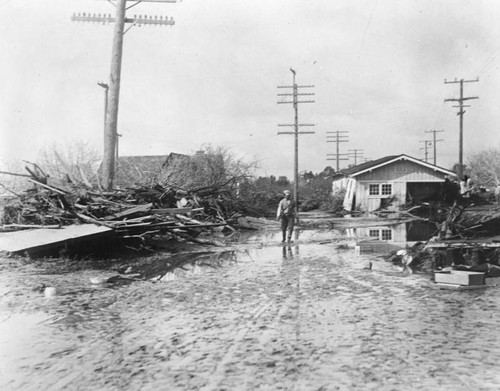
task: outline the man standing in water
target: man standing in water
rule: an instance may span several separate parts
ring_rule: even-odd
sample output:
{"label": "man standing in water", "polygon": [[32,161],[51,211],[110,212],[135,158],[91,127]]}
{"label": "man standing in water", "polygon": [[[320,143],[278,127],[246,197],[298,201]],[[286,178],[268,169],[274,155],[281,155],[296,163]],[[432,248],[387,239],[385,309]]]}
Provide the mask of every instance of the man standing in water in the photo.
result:
{"label": "man standing in water", "polygon": [[[294,226],[295,219],[294,210],[295,206],[294,201],[291,200],[291,192],[288,190],[284,190],[284,198],[280,201],[277,212],[277,220],[281,220],[282,236],[282,242],[285,242],[287,238],[290,243]],[[286,235],[288,231],[288,236]]]}

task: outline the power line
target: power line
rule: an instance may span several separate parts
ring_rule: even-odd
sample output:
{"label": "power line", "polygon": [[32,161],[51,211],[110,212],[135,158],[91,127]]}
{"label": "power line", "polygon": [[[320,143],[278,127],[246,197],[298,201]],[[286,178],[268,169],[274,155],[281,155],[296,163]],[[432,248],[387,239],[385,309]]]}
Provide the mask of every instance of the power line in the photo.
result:
{"label": "power line", "polygon": [[298,93],[299,88],[314,88],[314,85],[310,85],[298,86],[296,83],[296,71],[291,68],[290,69],[293,75],[293,86],[277,86],[280,88],[292,89],[292,93],[282,93],[277,95],[279,96],[292,97],[292,101],[283,100],[276,103],[281,104],[292,104],[294,109],[294,124],[278,124],[278,126],[290,126],[294,128],[294,131],[286,131],[278,132],[278,134],[290,134],[294,135],[294,189],[295,211],[296,219],[298,223],[298,136],[302,134],[315,134],[311,131],[299,131],[299,127],[310,126],[314,126],[314,124],[299,124],[298,119],[298,103],[314,103],[314,100],[299,100],[299,96],[313,96],[315,93]]}
{"label": "power line", "polygon": [[[339,170],[339,160],[348,160],[345,153],[341,154],[339,151],[339,145],[344,142],[348,142],[348,135],[346,135],[347,131],[334,131],[332,132],[327,132],[327,143],[332,142],[336,142],[336,154],[327,154],[327,160],[336,160],[336,172],[340,171]],[[329,136],[330,133],[333,136]]]}
{"label": "power line", "polygon": [[[107,102],[104,136],[103,173],[103,186],[108,190],[112,190],[115,171],[115,155],[117,139],[118,135],[117,130],[120,84],[121,68],[123,48],[123,36],[132,26],[149,25],[155,25],[159,26],[176,24],[172,18],[155,17],[147,16],[135,16],[132,18],[126,18],[126,11],[142,2],[175,3],[177,0],[137,0],[131,6],[127,7],[127,1],[132,2],[134,0],[118,0],[114,3],[109,0],[106,0],[116,7],[116,13],[114,18],[109,14],[73,14],[71,20],[75,21],[101,23],[105,24],[114,23],[114,32],[109,87]],[[125,24],[130,24],[129,28],[125,31]]]}
{"label": "power line", "polygon": [[479,82],[479,77],[474,80],[465,80],[463,79],[457,80],[456,77],[454,81],[447,81],[445,78],[444,84],[453,84],[460,83],[460,97],[451,99],[445,99],[445,102],[451,101],[458,102],[458,106],[452,106],[460,108],[457,114],[460,118],[459,125],[459,170],[458,175],[461,179],[463,175],[463,116],[465,112],[464,107],[471,107],[463,104],[465,101],[473,99],[479,99],[479,97],[463,97],[463,84],[466,83]]}

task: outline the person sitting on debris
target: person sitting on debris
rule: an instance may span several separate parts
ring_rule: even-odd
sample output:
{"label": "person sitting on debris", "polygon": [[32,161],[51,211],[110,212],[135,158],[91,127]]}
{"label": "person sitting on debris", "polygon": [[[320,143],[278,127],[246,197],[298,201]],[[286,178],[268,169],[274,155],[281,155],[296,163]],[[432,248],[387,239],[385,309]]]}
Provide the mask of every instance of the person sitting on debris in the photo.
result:
{"label": "person sitting on debris", "polygon": [[[295,221],[295,214],[294,212],[295,204],[293,200],[291,200],[291,192],[288,190],[284,190],[284,198],[280,202],[278,206],[277,213],[277,220],[281,221],[282,237],[282,242],[285,242],[287,238],[290,243],[291,239]],[[286,235],[288,231],[288,236]]]}
{"label": "person sitting on debris", "polygon": [[466,175],[465,174],[463,178],[460,182],[460,195],[464,198],[469,198],[473,188],[472,180]]}

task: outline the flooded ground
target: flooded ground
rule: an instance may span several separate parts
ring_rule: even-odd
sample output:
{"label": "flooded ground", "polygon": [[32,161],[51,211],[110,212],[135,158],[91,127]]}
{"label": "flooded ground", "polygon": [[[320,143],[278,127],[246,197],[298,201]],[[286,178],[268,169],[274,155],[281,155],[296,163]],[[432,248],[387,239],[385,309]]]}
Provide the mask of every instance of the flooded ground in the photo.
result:
{"label": "flooded ground", "polygon": [[[244,238],[244,242],[226,251],[193,253],[156,259],[147,267],[148,281],[114,279],[101,283],[115,274],[108,269],[55,273],[41,263],[28,264],[12,259],[2,259],[0,266],[0,390],[427,390],[500,390],[500,349],[498,326],[500,322],[500,280],[490,280],[486,289],[470,291],[432,290],[427,276],[406,273],[373,255],[357,255],[346,239],[336,232],[307,230],[291,245],[280,245],[276,231]],[[59,292],[55,297],[45,298],[43,291],[44,286],[55,286]],[[365,268],[368,261],[372,261],[372,271]]]}

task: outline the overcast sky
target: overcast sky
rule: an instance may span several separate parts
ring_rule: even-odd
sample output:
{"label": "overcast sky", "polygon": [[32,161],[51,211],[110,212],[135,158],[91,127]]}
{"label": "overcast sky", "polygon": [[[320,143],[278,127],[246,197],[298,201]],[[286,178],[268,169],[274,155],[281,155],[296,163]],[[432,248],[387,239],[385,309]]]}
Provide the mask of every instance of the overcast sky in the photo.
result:
{"label": "overcast sky", "polygon": [[[458,159],[458,118],[451,102],[444,103],[444,99],[459,97],[459,84],[444,84],[444,79],[479,79],[479,83],[465,83],[464,96],[479,96],[480,100],[471,100],[465,116],[464,155],[500,144],[500,2],[496,0],[310,0],[185,0],[176,4],[142,3],[129,10],[128,15],[140,14],[168,16],[175,19],[174,27],[133,27],[125,36],[119,115],[120,153],[124,155],[151,155],[194,152],[205,144],[225,147],[250,161],[259,160],[262,175],[293,175],[293,136],[277,135],[279,123],[293,123],[293,106],[277,104],[278,85],[292,85],[291,66],[296,70],[298,85],[315,85],[315,103],[299,105],[299,122],[316,124],[313,135],[301,135],[299,142],[299,169],[318,172],[328,165],[335,167],[335,161],[327,161],[327,153],[335,152],[335,144],[326,142],[327,131],[348,131],[349,142],[341,145],[341,152],[361,148],[365,158],[374,159],[388,155],[405,153],[418,158],[424,157],[422,140],[433,137],[426,130],[440,129],[437,164],[449,169]],[[71,22],[70,17],[75,12],[114,13],[114,7],[105,0],[0,0],[0,96],[1,158],[4,163],[13,160],[36,160],[38,151],[56,142],[62,145],[85,140],[101,152],[103,135],[104,90],[96,83],[109,80],[113,25]]]}

